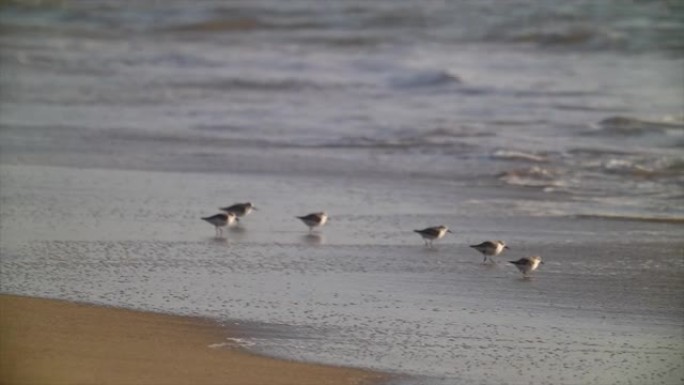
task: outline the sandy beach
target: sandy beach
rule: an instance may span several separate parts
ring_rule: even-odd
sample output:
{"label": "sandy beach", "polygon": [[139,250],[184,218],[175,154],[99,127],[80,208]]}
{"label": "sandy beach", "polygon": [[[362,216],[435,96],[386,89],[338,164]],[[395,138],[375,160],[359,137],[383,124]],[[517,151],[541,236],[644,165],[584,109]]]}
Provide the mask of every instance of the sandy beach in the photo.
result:
{"label": "sandy beach", "polygon": [[[313,2],[306,0],[173,1],[65,0],[5,4],[0,13],[0,291],[3,298],[3,350],[3,382],[61,381],[65,383],[157,383],[316,384],[376,381],[376,373],[389,373],[391,385],[684,384],[684,205],[683,111],[684,9],[671,2],[609,0],[598,2],[487,1],[371,1]],[[203,219],[237,202],[252,202],[258,208],[219,235]],[[488,264],[470,245],[501,239],[510,247]],[[413,230],[440,225],[453,230],[429,249]],[[539,254],[544,264],[526,280],[509,261]],[[296,217],[324,210],[330,217],[325,226],[311,231]]]}
{"label": "sandy beach", "polygon": [[236,346],[223,345],[232,332],[208,320],[78,304],[69,302],[8,295],[1,295],[0,303],[0,383],[7,384],[192,384],[289,384],[366,384],[379,383],[383,376],[366,371],[284,361],[253,355]]}

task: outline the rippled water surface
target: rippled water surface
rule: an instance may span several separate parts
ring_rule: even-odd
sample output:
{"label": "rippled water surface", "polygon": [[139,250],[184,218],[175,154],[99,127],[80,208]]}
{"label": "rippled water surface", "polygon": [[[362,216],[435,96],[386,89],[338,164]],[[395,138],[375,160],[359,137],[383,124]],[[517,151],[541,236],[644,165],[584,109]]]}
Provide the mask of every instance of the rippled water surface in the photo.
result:
{"label": "rippled water surface", "polygon": [[[306,1],[192,2],[173,1],[161,7],[152,2],[73,2],[38,8],[6,7],[2,13],[3,161],[24,161],[132,168],[213,170],[257,171],[323,173],[339,172],[395,174],[417,173],[443,179],[539,189],[574,201],[573,211],[595,213],[594,202],[611,200],[603,214],[655,217],[681,217],[683,64],[681,9],[675,2],[574,2],[560,6],[555,2],[349,2],[322,5]],[[271,157],[262,162],[265,149]]]}
{"label": "rippled water surface", "polygon": [[[213,1],[61,1],[0,7],[0,236],[2,291],[213,317],[228,322],[250,321],[242,341],[257,350],[286,357],[370,367],[410,375],[420,383],[661,383],[682,383],[684,257],[682,253],[684,146],[684,9],[673,1],[421,1],[278,2],[272,1]],[[522,280],[506,262],[488,268],[468,245],[490,238],[504,238],[512,248],[501,261],[539,253],[546,261],[533,280]],[[217,208],[248,199],[261,208],[220,240],[199,217],[213,214]],[[456,232],[433,251],[426,250],[412,229],[445,223]],[[293,216],[326,209],[332,217],[324,231],[309,236]]]}

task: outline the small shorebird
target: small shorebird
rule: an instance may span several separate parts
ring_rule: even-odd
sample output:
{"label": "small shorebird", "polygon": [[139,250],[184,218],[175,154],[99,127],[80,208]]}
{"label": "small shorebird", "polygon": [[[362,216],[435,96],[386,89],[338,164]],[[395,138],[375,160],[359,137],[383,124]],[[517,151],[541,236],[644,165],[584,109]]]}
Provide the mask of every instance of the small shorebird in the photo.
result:
{"label": "small shorebird", "polygon": [[413,230],[420,235],[425,241],[425,245],[432,248],[432,244],[435,239],[439,239],[445,236],[446,232],[451,233],[453,232],[447,228],[449,227],[442,225],[434,227],[430,227],[420,230]]}
{"label": "small shorebird", "polygon": [[532,256],[528,257],[522,258],[516,261],[509,261],[510,263],[515,265],[523,274],[523,278],[528,278],[528,273],[529,273],[537,269],[539,265],[544,263],[540,256]]}
{"label": "small shorebird", "polygon": [[237,203],[227,207],[220,208],[220,210],[229,213],[233,213],[236,217],[240,218],[245,216],[249,214],[253,210],[258,210],[250,201],[245,203]]}
{"label": "small shorebird", "polygon": [[322,226],[326,223],[328,219],[328,215],[324,212],[319,212],[315,213],[312,213],[305,216],[297,216],[297,218],[304,222],[309,228],[310,233],[314,227],[318,227]]}
{"label": "small shorebird", "polygon": [[476,245],[470,245],[470,247],[475,249],[483,254],[484,258],[483,263],[487,262],[488,257],[491,262],[495,262],[491,257],[497,256],[505,249],[510,249],[504,242],[500,240],[495,241],[486,241]]}
{"label": "small shorebird", "polygon": [[238,220],[237,216],[231,212],[227,213],[220,213],[209,217],[205,217],[201,218],[203,220],[215,226],[216,232],[216,236],[218,236],[224,232],[222,228],[232,224]]}

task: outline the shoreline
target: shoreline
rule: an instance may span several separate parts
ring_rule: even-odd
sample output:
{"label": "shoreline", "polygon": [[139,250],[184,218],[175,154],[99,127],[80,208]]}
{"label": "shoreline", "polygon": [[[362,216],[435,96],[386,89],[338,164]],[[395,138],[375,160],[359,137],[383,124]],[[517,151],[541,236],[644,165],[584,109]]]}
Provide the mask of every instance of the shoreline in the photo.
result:
{"label": "shoreline", "polygon": [[[0,383],[13,384],[56,384],[79,383],[108,384],[220,384],[259,385],[263,384],[284,385],[296,384],[365,385],[385,383],[389,376],[368,370],[282,360],[256,354],[236,344],[225,343],[227,339],[236,332],[211,320],[200,318],[139,311],[58,300],[0,294]],[[220,348],[210,346],[220,344]]]}
{"label": "shoreline", "polygon": [[[674,383],[682,377],[681,352],[683,265],[678,225],[635,221],[584,220],[552,214],[536,216],[514,208],[517,198],[503,200],[484,192],[479,198],[457,188],[407,185],[398,192],[392,183],[366,181],[234,175],[220,179],[210,175],[70,169],[53,167],[2,166],[3,190],[0,278],[3,292],[170,314],[189,314],[227,324],[221,333],[207,335],[194,346],[159,348],[189,355],[188,364],[174,356],[177,367],[197,367],[194,350],[235,340],[251,352],[279,359],[361,368],[372,366],[394,382],[439,385],[467,382],[554,384],[623,382]],[[214,229],[197,219],[240,196],[249,198],[261,209],[224,238],[214,238]],[[468,246],[485,234],[506,240],[514,248],[494,266],[483,266],[481,257]],[[294,215],[307,212],[312,207],[328,209],[334,218],[313,241]],[[429,250],[411,230],[417,223],[434,222],[458,231]],[[531,280],[522,280],[519,273],[505,261],[532,254],[542,255],[546,263]],[[60,345],[45,341],[53,337],[35,334],[36,347]],[[190,325],[187,332],[172,329],[171,335],[194,335],[199,327]],[[506,215],[497,215],[506,201],[512,204]],[[63,341],[81,334],[64,332]],[[107,383],[89,380],[62,383]],[[104,346],[120,344],[112,337]],[[161,354],[153,351],[135,359]],[[449,199],[450,194],[460,197],[457,203]],[[184,383],[200,383],[194,376]],[[502,363],[491,370],[492,360]]]}

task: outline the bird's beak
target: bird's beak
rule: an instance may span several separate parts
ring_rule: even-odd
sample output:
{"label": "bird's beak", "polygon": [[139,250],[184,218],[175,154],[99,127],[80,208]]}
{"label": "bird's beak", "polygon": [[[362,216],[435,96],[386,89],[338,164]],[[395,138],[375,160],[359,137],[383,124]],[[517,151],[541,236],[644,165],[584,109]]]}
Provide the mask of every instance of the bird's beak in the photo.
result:
{"label": "bird's beak", "polygon": [[541,264],[544,264],[544,261],[540,261]]}
{"label": "bird's beak", "polygon": [[450,230],[447,230],[448,233],[454,233]]}
{"label": "bird's beak", "polygon": [[235,217],[235,221],[238,222],[241,220],[237,217]]}
{"label": "bird's beak", "polygon": [[253,206],[252,207],[253,210],[257,210],[258,212],[259,209],[257,207]]}
{"label": "bird's beak", "polygon": [[505,249],[511,250],[510,249],[508,246],[504,246],[504,250]]}

